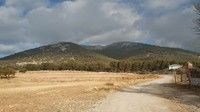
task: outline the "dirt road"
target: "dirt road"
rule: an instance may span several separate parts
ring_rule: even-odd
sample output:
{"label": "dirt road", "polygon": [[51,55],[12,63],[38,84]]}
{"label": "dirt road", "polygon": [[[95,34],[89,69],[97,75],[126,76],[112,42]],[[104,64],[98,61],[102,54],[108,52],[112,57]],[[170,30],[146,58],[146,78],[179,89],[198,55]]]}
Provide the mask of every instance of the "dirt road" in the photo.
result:
{"label": "dirt road", "polygon": [[[114,94],[109,96],[104,100],[101,102],[97,103],[95,107],[92,109],[88,111],[91,112],[186,112],[191,111],[200,112],[200,110],[198,107],[194,107],[194,105],[186,105],[186,104],[174,101],[175,100],[170,99],[171,95],[176,91],[172,88],[165,87],[166,85],[171,83],[173,77],[169,76],[165,76],[161,79],[160,79],[153,81],[137,85],[137,86],[132,87],[125,89],[122,90]],[[200,104],[200,98],[199,96],[191,95],[193,99],[188,99],[190,100],[197,101],[192,103]],[[189,107],[193,106],[193,110]]]}

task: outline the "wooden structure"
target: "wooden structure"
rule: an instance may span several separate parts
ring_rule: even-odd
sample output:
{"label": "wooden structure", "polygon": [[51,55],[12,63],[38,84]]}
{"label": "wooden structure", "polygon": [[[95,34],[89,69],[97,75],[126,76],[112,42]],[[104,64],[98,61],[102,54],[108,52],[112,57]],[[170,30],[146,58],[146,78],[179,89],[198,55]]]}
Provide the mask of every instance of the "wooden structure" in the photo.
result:
{"label": "wooden structure", "polygon": [[200,86],[200,72],[196,71],[195,72],[196,68],[194,68],[192,63],[188,62],[186,66],[178,65],[179,64],[174,64],[169,66],[169,70],[173,72],[174,76],[175,83],[189,84],[190,85]]}
{"label": "wooden structure", "polygon": [[175,83],[177,82],[176,74],[176,70],[177,70],[183,67],[182,65],[176,64],[171,64],[173,65],[169,65],[169,70],[173,71]]}

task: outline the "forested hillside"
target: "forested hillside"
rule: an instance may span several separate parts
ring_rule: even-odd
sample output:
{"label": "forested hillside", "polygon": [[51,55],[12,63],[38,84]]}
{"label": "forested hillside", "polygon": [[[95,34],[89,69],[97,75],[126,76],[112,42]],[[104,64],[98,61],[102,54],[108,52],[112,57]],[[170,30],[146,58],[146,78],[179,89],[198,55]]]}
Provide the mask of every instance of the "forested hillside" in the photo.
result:
{"label": "forested hillside", "polygon": [[91,63],[94,62],[109,62],[114,60],[100,54],[98,54],[90,50],[86,49],[81,46],[80,45],[68,42],[62,42],[60,43],[48,45],[33,49],[28,50],[11,55],[0,59],[2,62],[7,63],[17,64],[21,65],[26,64],[32,64],[51,63],[61,63],[70,61],[83,62]]}
{"label": "forested hillside", "polygon": [[18,53],[5,57],[0,60],[0,64],[3,66],[13,66],[19,69],[34,70],[80,70],[91,71],[126,72],[145,72],[162,71],[168,68],[168,65],[176,63],[176,64],[180,64],[184,65],[189,61],[195,64],[195,66],[200,67],[200,61],[199,54],[194,52],[181,49],[156,46],[139,43],[131,42],[120,42],[105,46],[94,46],[80,45],[68,42],[62,42],[60,43],[48,45]]}
{"label": "forested hillside", "polygon": [[122,60],[130,59],[135,60],[148,60],[152,59],[159,60],[165,60],[174,61],[172,60],[181,61],[190,61],[195,60],[195,61],[200,59],[199,57],[199,53],[195,53],[195,52],[185,50],[176,48],[172,48],[156,46],[146,44],[131,42],[119,42],[117,43],[113,43],[113,44],[102,47],[99,49],[92,49],[96,52],[102,54],[111,58]]}

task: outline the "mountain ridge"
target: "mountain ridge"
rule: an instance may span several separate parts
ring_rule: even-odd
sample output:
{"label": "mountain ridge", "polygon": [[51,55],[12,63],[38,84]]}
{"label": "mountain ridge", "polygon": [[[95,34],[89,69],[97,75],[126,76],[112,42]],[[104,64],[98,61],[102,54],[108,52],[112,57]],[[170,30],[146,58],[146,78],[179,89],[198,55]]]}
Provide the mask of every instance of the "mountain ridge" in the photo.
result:
{"label": "mountain ridge", "polygon": [[2,61],[10,61],[14,63],[30,62],[43,63],[60,63],[71,60],[74,60],[82,62],[91,62],[99,61],[101,62],[114,60],[100,54],[98,54],[81,46],[80,45],[69,42],[59,42],[59,43],[47,45],[32,49],[27,50],[17,53],[4,57],[0,59]]}
{"label": "mountain ridge", "polygon": [[60,43],[56,43],[43,46],[40,47],[27,50],[17,53],[1,58],[0,57],[1,62],[20,63],[26,62],[47,63],[45,62],[51,63],[66,62],[64,61],[74,60],[82,62],[87,62],[89,63],[94,62],[98,62],[109,63],[110,61],[123,60],[149,60],[153,59],[162,60],[177,60],[182,61],[199,60],[199,53],[178,48],[161,47],[159,46],[151,45],[142,43],[132,42],[118,42],[104,46],[97,46],[81,45],[70,42],[58,42]]}
{"label": "mountain ridge", "polygon": [[172,56],[172,55],[176,57],[179,56],[181,57],[182,56],[194,58],[198,58],[199,54],[199,53],[182,49],[178,48],[174,48],[164,47],[152,45],[140,43],[134,42],[118,42],[105,46],[101,49],[95,50],[94,48],[93,52],[94,51],[101,54],[109,57],[112,58],[120,60],[125,59],[136,57],[144,57],[157,56],[157,55],[161,56],[165,56],[165,55],[169,57],[170,59]]}

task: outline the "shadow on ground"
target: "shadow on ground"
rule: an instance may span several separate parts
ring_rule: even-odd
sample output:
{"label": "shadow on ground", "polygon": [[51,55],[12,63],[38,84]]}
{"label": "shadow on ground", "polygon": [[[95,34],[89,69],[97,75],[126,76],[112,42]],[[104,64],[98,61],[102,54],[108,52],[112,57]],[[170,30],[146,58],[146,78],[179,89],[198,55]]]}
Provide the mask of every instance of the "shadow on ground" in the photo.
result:
{"label": "shadow on ground", "polygon": [[146,85],[137,86],[133,88],[127,88],[122,90],[118,90],[121,92],[136,93],[141,93],[148,94],[164,98],[175,101],[188,105],[194,107],[199,110],[200,108],[200,87],[191,87],[187,85],[179,85],[171,83],[166,83],[162,84],[158,83],[152,83],[154,84]]}

